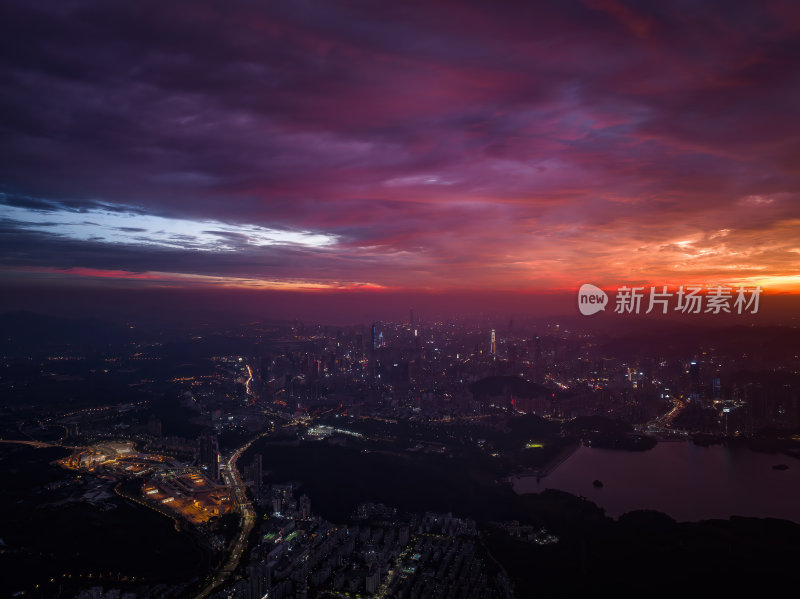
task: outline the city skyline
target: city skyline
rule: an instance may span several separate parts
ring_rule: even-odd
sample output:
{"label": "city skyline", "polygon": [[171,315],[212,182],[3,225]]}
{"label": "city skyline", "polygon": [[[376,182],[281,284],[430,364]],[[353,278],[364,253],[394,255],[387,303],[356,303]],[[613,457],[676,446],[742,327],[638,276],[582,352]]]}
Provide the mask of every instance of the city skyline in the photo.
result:
{"label": "city skyline", "polygon": [[[1,315],[0,465],[6,486],[3,530],[4,594],[71,599],[196,599],[329,598],[345,594],[378,597],[469,595],[505,599],[643,588],[662,573],[664,551],[696,558],[681,561],[660,583],[675,593],[688,587],[730,592],[748,583],[770,592],[791,578],[798,553],[800,478],[800,401],[796,325],[699,328],[694,324],[589,330],[569,320],[428,322],[409,312],[402,320],[331,328],[318,322],[166,325],[162,328],[21,314]],[[718,576],[729,567],[740,576]]]}

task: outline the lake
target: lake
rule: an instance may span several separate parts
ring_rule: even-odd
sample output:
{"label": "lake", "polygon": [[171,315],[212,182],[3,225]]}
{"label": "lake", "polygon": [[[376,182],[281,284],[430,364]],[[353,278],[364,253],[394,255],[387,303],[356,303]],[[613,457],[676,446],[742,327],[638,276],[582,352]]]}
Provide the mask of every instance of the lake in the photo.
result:
{"label": "lake", "polygon": [[[780,518],[800,522],[800,460],[779,454],[772,455],[754,452],[744,447],[729,448],[721,446],[701,447],[686,441],[660,442],[654,449],[644,452],[634,452],[591,448],[583,446],[547,476],[538,482],[535,477],[511,477],[516,493],[534,493],[549,489],[558,489],[587,498],[605,509],[607,514],[615,518],[627,512],[638,509],[654,509],[665,513],[679,521],[695,521],[714,518],[727,518],[733,515]],[[790,468],[782,472],[771,467],[776,464],[786,464]],[[600,489],[593,486],[594,479],[602,480],[604,486]]]}

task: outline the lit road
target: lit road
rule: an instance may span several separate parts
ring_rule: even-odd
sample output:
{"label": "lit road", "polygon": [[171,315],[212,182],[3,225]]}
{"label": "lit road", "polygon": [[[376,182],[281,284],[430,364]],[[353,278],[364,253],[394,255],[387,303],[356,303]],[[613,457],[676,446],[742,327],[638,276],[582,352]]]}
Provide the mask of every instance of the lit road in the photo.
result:
{"label": "lit road", "polygon": [[229,486],[237,510],[241,516],[241,528],[237,536],[230,546],[228,558],[222,567],[218,570],[210,584],[197,595],[198,599],[206,598],[229,577],[231,573],[235,571],[243,554],[247,540],[255,522],[255,511],[244,490],[244,484],[236,467],[236,463],[241,454],[248,449],[253,442],[268,433],[265,432],[239,448],[221,465],[221,473],[225,484]]}
{"label": "lit road", "polygon": [[381,583],[374,596],[377,599],[382,599],[386,597],[390,586],[394,580],[402,571],[402,566],[408,555],[411,551],[413,546],[413,540],[410,540],[408,545],[402,551],[395,561],[394,567],[389,570]]}
{"label": "lit road", "polygon": [[246,382],[245,383],[246,393],[249,395],[253,396],[255,400],[255,396],[252,392],[250,385],[253,379],[253,373],[251,368],[248,364],[246,366],[248,373],[248,378]]}
{"label": "lit road", "polygon": [[658,432],[670,434],[674,434],[681,431],[676,431],[671,428],[675,418],[686,406],[685,402],[672,396],[672,408],[666,413],[654,419],[647,423],[646,428],[649,432]]}
{"label": "lit road", "polygon": [[62,447],[59,445],[44,442],[24,440],[10,440],[0,439],[0,443],[19,444],[27,445],[33,447],[39,448],[56,447]]}

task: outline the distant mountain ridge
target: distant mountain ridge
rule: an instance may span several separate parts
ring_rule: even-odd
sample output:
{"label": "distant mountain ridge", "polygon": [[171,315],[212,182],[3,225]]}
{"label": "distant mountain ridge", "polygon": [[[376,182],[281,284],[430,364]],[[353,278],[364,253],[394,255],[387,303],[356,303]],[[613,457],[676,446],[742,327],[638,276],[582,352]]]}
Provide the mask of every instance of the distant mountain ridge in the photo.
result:
{"label": "distant mountain ridge", "polygon": [[469,388],[473,395],[477,399],[483,399],[491,397],[503,396],[509,394],[516,397],[527,398],[535,398],[548,396],[552,396],[553,391],[542,385],[519,377],[499,375],[497,376],[490,376],[472,383]]}
{"label": "distant mountain ridge", "polygon": [[31,352],[55,346],[95,347],[112,343],[123,343],[131,339],[131,331],[126,325],[95,319],[73,319],[51,316],[28,311],[14,311],[0,314],[0,347],[6,352]]}

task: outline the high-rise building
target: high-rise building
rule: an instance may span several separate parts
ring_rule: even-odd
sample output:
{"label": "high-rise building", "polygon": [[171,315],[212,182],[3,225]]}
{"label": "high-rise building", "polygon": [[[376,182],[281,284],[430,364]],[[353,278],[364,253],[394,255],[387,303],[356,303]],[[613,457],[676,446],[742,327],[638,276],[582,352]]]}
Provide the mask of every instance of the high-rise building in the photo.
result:
{"label": "high-rise building", "polygon": [[382,333],[380,336],[377,329],[377,323],[373,323],[371,329],[371,339],[369,361],[369,376],[374,379],[378,374],[379,369],[378,364],[378,350],[382,341]]}
{"label": "high-rise building", "polygon": [[261,490],[263,476],[262,459],[261,454],[255,454],[251,463],[245,467],[245,478],[252,482],[251,487],[254,498],[258,501],[261,497]]}
{"label": "high-rise building", "polygon": [[410,529],[408,525],[404,525],[400,527],[398,536],[398,540],[401,546],[405,547],[409,543],[410,539]]}
{"label": "high-rise building", "polygon": [[409,317],[409,322],[412,326],[415,322],[414,315],[414,311],[412,307],[409,312],[410,318]]}
{"label": "high-rise building", "polygon": [[260,453],[255,454],[252,464],[254,480],[255,484],[259,486],[262,484],[263,475],[262,456]]}
{"label": "high-rise building", "polygon": [[205,434],[200,436],[198,440],[199,448],[199,459],[200,465],[207,471],[208,477],[215,481],[219,480],[219,446],[217,437],[215,435]]}
{"label": "high-rise building", "polygon": [[490,350],[490,354],[495,356],[496,352],[496,334],[495,329],[492,329],[491,331]]}
{"label": "high-rise building", "polygon": [[690,395],[691,399],[699,399],[701,395],[701,370],[697,361],[694,360],[690,362],[688,371],[690,376]]}
{"label": "high-rise building", "polygon": [[544,369],[543,356],[540,337],[537,334],[534,339],[534,381],[540,383],[544,381]]}
{"label": "high-rise building", "polygon": [[249,596],[255,599],[261,599],[265,594],[269,587],[269,573],[265,564],[256,562],[248,566],[246,570],[249,578]]}
{"label": "high-rise building", "polygon": [[300,514],[301,519],[306,519],[310,518],[311,514],[311,504],[310,499],[307,494],[302,494],[299,500],[299,504]]}
{"label": "high-rise building", "polygon": [[368,573],[365,580],[366,592],[369,594],[373,594],[377,591],[380,584],[380,571],[376,568],[373,567]]}
{"label": "high-rise building", "polygon": [[148,421],[147,425],[147,429],[149,434],[155,437],[162,437],[162,423],[155,415],[151,415]]}

